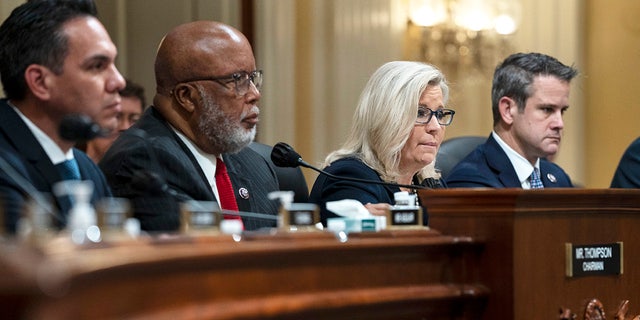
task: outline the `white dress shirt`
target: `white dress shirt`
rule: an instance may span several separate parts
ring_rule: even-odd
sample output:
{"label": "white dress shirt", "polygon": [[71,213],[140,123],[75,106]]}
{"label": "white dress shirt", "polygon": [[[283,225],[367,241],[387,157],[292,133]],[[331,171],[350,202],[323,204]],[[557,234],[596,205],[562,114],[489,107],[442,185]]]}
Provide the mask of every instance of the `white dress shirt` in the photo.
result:
{"label": "white dress shirt", "polygon": [[497,141],[500,146],[505,152],[517,174],[519,180],[523,189],[531,189],[531,187],[529,179],[534,170],[534,167],[540,169],[540,161],[539,157],[536,161],[535,166],[532,166],[530,162],[504,142],[494,130],[492,133],[493,138]]}

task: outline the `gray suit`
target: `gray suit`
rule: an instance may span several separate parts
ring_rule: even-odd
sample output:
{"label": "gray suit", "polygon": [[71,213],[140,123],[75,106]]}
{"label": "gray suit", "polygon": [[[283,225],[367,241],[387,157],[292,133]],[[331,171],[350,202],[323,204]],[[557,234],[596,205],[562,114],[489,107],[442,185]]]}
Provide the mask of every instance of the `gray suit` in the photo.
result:
{"label": "gray suit", "polygon": [[[136,215],[141,221],[143,229],[153,231],[175,230],[179,224],[179,218],[170,200],[179,202],[189,199],[215,201],[215,197],[202,170],[193,155],[171,128],[159,112],[152,106],[146,110],[141,119],[131,128],[122,134],[111,147],[100,162],[100,167],[104,172],[115,196],[131,198],[137,204]],[[240,211],[277,215],[278,203],[267,198],[269,192],[278,190],[278,184],[274,168],[261,156],[248,147],[235,154],[224,154],[223,157],[231,180],[238,205]],[[140,172],[154,173],[167,183],[164,189],[159,186],[150,186],[135,181]],[[276,227],[275,220],[243,217],[245,229],[252,230],[264,227]]]}

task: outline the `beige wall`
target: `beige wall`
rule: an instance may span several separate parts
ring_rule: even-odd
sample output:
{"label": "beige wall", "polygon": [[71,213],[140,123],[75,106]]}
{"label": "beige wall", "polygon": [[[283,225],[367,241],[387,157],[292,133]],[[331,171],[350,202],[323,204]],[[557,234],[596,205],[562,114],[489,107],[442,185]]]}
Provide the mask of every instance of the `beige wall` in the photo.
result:
{"label": "beige wall", "polygon": [[235,26],[239,26],[240,16],[239,1],[231,0],[218,0],[214,1],[204,0],[95,0],[101,20],[109,32],[119,51],[117,65],[122,74],[143,85],[146,90],[147,101],[152,102],[155,89],[155,81],[153,75],[153,65],[157,47],[163,36],[174,27],[185,22],[203,19],[219,20]]}
{"label": "beige wall", "polygon": [[[259,140],[268,143],[284,141],[294,145],[308,162],[319,163],[329,151],[339,146],[347,132],[359,93],[370,74],[383,62],[407,58],[407,39],[406,0],[256,0],[255,46],[258,64],[265,72]],[[587,187],[607,187],[622,151],[638,134],[635,108],[640,104],[640,90],[636,89],[640,75],[640,2],[625,0],[522,0],[523,8],[521,27],[512,40],[512,51],[538,51],[554,55],[564,62],[575,65],[582,73],[572,87],[571,108],[566,117],[566,132],[557,162],[567,170],[576,182]],[[155,88],[153,77],[153,62],[156,48],[162,36],[176,24],[199,19],[214,19],[238,26],[240,19],[240,0],[97,0],[101,18],[120,50],[118,65],[123,74],[143,84],[150,102]],[[458,112],[453,126],[448,129],[447,137],[471,134],[486,136],[491,128],[489,112],[490,71],[472,75],[449,74],[453,90],[451,103]],[[4,18],[22,0],[2,0],[0,4],[0,17]],[[311,183],[316,173],[307,172]]]}
{"label": "beige wall", "polygon": [[585,142],[584,146],[588,174],[586,184],[593,187],[608,187],[620,157],[626,148],[640,133],[640,1],[617,0],[611,1],[591,0],[587,2],[585,55],[586,59],[585,85],[584,89],[587,112],[585,123]]}
{"label": "beige wall", "polygon": [[[264,66],[275,71],[284,70],[290,77],[278,81],[273,95],[265,91],[263,102],[265,112],[260,138],[269,143],[282,140],[293,144],[306,160],[318,164],[330,150],[338,147],[348,132],[353,112],[360,92],[370,74],[380,65],[388,60],[417,59],[410,48],[419,45],[419,39],[413,39],[407,33],[407,0],[318,0],[293,2],[291,11],[283,10],[257,11],[267,16],[259,27],[270,31],[259,38],[258,49],[264,54],[262,44],[279,43],[274,48],[280,55],[273,54]],[[541,51],[555,56],[568,64],[574,64],[582,70],[581,2],[577,0],[524,0],[521,27],[507,50],[501,47],[499,59],[514,51]],[[486,66],[485,70],[463,70],[447,73],[452,87],[451,105],[458,111],[453,125],[447,129],[447,137],[466,135],[487,135],[491,129],[490,85],[493,66]],[[582,101],[582,78],[575,82],[571,103],[574,107],[568,116],[562,151],[556,161],[564,167],[579,185],[584,185],[585,180],[583,138],[584,109]],[[271,107],[287,109],[285,117],[270,118]],[[257,1],[264,7],[283,4],[277,0]],[[294,107],[285,106],[293,100]],[[292,46],[280,46],[284,42]],[[271,28],[275,22],[278,28]]]}
{"label": "beige wall", "polygon": [[[492,48],[491,43],[472,56],[482,56],[481,64],[462,63],[451,65],[447,64],[446,60],[453,60],[448,56],[442,64],[438,59],[434,63],[443,70],[451,84],[451,107],[457,111],[454,122],[447,130],[446,138],[468,135],[487,136],[492,129],[492,116],[490,96],[492,77],[495,66],[508,55],[517,52],[542,52],[553,56],[568,65],[574,65],[580,70],[584,69],[582,35],[583,18],[582,0],[521,0],[522,13],[520,26],[517,32],[503,40],[497,40]],[[565,117],[565,129],[561,150],[554,160],[563,167],[578,185],[584,185],[586,174],[584,167],[584,140],[583,125],[586,110],[583,101],[583,77],[579,77],[573,81],[570,99],[570,108]],[[420,29],[409,25],[405,50],[409,59],[420,59]]]}

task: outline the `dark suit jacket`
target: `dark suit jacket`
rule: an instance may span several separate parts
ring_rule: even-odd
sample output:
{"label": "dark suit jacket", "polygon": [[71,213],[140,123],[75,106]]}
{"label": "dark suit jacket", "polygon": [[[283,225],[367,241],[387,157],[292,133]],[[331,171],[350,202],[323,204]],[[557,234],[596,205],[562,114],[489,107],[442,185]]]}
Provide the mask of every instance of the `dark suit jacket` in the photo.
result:
{"label": "dark suit jacket", "polygon": [[[473,151],[456,165],[445,179],[448,187],[454,188],[477,187],[502,188],[521,188],[521,184],[513,167],[507,155],[491,134],[486,142],[480,145]],[[566,187],[573,187],[569,176],[557,165],[544,159],[540,159],[540,163],[541,179],[545,188]]]}
{"label": "dark suit jacket", "polygon": [[[0,192],[4,198],[5,226],[10,232],[14,232],[16,223],[23,210],[24,202],[29,196],[31,186],[42,193],[51,194],[53,185],[62,180],[61,175],[50,160],[44,150],[19,115],[2,99],[0,103],[0,156],[9,164],[11,168],[0,168]],[[82,179],[94,181],[93,202],[105,197],[111,196],[111,192],[102,173],[95,163],[85,154],[77,149],[73,149],[74,156],[78,163]],[[58,218],[53,218],[54,226],[63,227],[66,223],[66,214],[70,208],[70,202],[64,198],[54,198],[55,202],[54,209]],[[6,171],[11,170],[26,180],[29,185],[25,185],[12,179]]]}
{"label": "dark suit jacket", "polygon": [[[333,179],[321,174],[317,178],[311,190],[309,201],[318,205],[320,209],[322,223],[326,226],[327,218],[337,217],[337,215],[325,208],[327,202],[349,199],[357,200],[363,204],[372,203],[382,203],[395,204],[394,193],[401,191],[399,187],[362,182],[350,181],[342,179]],[[344,158],[336,161],[323,170],[338,177],[362,179],[372,181],[383,181],[378,173],[358,159],[354,158]],[[431,188],[438,188],[445,187],[444,181],[438,181],[434,183],[427,179],[421,184]],[[428,225],[428,217],[425,209],[423,206],[423,221],[424,225]]]}
{"label": "dark suit jacket", "polygon": [[640,138],[638,138],[630,144],[623,155],[614,174],[611,184],[611,188],[640,188]]}
{"label": "dark suit jacket", "polygon": [[[133,127],[120,135],[101,160],[100,164],[115,195],[133,199],[140,205],[135,208],[135,214],[140,221],[143,229],[150,231],[167,231],[176,230],[179,226],[179,217],[172,203],[167,201],[179,202],[187,200],[215,201],[215,197],[202,170],[193,155],[171,128],[163,117],[154,107],[150,107]],[[235,154],[224,154],[223,157],[231,180],[238,205],[240,211],[277,215],[279,207],[277,201],[269,200],[267,194],[278,189],[278,183],[274,169],[264,158],[248,147]],[[156,174],[168,188],[166,195],[158,194],[150,195],[148,183],[141,183],[135,179],[142,172]],[[242,217],[246,230],[276,226],[276,220]],[[147,201],[151,195],[158,199]]]}

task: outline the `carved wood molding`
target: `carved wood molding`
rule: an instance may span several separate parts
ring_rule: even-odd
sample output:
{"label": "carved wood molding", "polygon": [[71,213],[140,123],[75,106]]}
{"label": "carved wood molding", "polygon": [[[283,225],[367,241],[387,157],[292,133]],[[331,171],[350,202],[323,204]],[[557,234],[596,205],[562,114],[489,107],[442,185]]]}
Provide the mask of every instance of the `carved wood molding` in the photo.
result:
{"label": "carved wood molding", "polygon": [[[589,300],[584,309],[582,320],[605,320],[606,316],[604,307],[602,303],[599,299],[594,298]],[[628,316],[629,300],[622,300],[618,307],[616,312],[613,317],[614,320],[640,320],[640,315],[632,316]],[[577,320],[577,314],[572,312],[570,309],[562,307],[561,306],[558,319],[563,320]]]}

